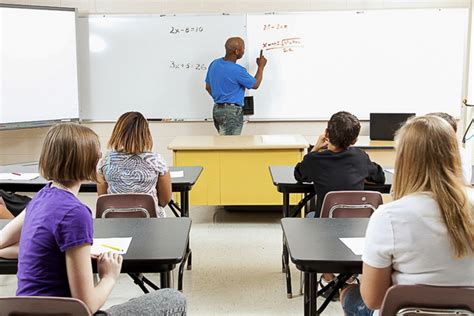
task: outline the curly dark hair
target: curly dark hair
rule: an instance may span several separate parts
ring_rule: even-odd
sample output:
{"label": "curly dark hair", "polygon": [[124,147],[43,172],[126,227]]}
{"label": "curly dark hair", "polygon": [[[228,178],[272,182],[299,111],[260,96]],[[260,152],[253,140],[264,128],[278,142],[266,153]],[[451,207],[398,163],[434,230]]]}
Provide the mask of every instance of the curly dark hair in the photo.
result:
{"label": "curly dark hair", "polygon": [[357,138],[359,134],[361,126],[359,121],[356,116],[348,112],[341,111],[332,115],[329,121],[328,120],[327,132],[330,143],[340,148],[345,149],[352,145]]}

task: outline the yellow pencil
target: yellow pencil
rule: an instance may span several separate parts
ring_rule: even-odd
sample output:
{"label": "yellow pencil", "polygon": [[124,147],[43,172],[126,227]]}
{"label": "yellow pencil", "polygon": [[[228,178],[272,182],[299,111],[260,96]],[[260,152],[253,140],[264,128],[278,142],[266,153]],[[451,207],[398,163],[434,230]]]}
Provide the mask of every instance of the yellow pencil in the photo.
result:
{"label": "yellow pencil", "polygon": [[122,249],[115,247],[105,244],[101,244],[101,246],[114,250],[121,252],[123,252],[123,249]]}

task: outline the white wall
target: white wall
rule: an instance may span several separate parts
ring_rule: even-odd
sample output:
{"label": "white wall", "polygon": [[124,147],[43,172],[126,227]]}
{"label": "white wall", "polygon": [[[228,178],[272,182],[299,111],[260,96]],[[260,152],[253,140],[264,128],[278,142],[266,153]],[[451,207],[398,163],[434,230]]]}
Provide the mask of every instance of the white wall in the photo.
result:
{"label": "white wall", "polygon": [[[263,12],[286,11],[302,11],[336,9],[371,9],[394,8],[461,7],[469,7],[471,0],[326,0],[161,0],[157,1],[145,0],[27,0],[13,1],[3,0],[2,3],[72,7],[77,7],[81,15],[101,13],[107,14],[122,13],[200,13],[209,12],[213,13],[230,12]],[[23,130],[0,131],[0,164],[37,160],[47,128],[38,128]],[[155,144],[154,150],[163,154],[169,163],[172,163],[171,153],[166,149],[167,144],[177,135],[216,135],[213,125],[209,122],[189,122],[175,123],[152,123],[151,126]],[[305,135],[318,135],[325,129],[325,122],[261,122],[246,124],[242,133],[247,135],[262,134],[278,134],[293,133]],[[96,131],[100,137],[104,150],[113,127],[112,123],[92,123],[87,125]],[[367,135],[367,124],[365,122],[360,135]]]}

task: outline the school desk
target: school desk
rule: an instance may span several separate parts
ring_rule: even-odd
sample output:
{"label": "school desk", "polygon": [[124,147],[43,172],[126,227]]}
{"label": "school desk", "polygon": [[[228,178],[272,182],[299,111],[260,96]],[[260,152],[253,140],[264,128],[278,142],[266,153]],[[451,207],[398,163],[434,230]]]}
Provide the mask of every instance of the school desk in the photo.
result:
{"label": "school desk", "polygon": [[[196,166],[190,166],[170,167],[170,171],[183,171],[183,177],[172,178],[172,191],[180,194],[180,206],[181,216],[185,217],[189,217],[189,193],[201,175],[203,168],[198,165]],[[31,180],[0,180],[0,189],[15,192],[37,192],[48,182],[43,177],[39,176],[38,178]],[[5,165],[0,165],[0,173],[7,173],[11,172],[20,173],[38,173],[38,162],[30,162],[28,163],[24,163]],[[81,185],[80,192],[97,192],[96,183],[85,183]]]}
{"label": "school desk", "polygon": [[[191,202],[196,205],[277,205],[281,205],[281,196],[274,190],[270,176],[267,171],[269,165],[294,165],[302,159],[305,150],[309,145],[305,138],[299,135],[257,135],[253,136],[184,136],[176,137],[167,148],[173,151],[174,166],[201,165],[205,168],[200,181],[193,190],[194,194],[191,198]],[[295,197],[295,204],[299,198]]]}
{"label": "school desk", "polygon": [[319,315],[317,308],[316,297],[318,287],[318,283],[316,277],[317,273],[348,273],[352,274],[361,273],[362,269],[362,263],[361,256],[356,255],[338,239],[342,237],[364,237],[367,225],[369,219],[362,218],[352,219],[336,219],[284,218],[281,221],[285,241],[292,261],[300,271],[304,272],[304,316]]}
{"label": "school desk", "polygon": [[[282,216],[284,217],[295,216],[294,211],[292,211],[291,204],[297,204],[290,200],[291,193],[300,197],[303,194],[309,197],[313,197],[315,194],[314,185],[311,183],[305,183],[297,182],[294,177],[294,166],[270,166],[269,168],[271,177],[274,185],[281,194],[282,192],[283,199],[282,204]],[[292,297],[291,275],[290,271],[288,253],[286,246],[283,243],[282,264],[282,272],[286,273],[287,295],[288,299]],[[378,191],[382,193],[389,193],[392,184],[393,176],[391,173],[385,172],[386,181],[384,185],[374,184],[366,184],[364,189],[369,190]]]}
{"label": "school desk", "polygon": [[[187,248],[191,223],[191,219],[187,218],[150,218],[146,219],[94,219],[94,237],[100,238],[111,237],[132,237],[132,241],[126,254],[123,255],[124,259],[122,267],[121,273],[160,273],[160,281],[161,287],[170,287],[170,280],[171,272],[179,263],[183,261]],[[0,259],[0,274],[16,274],[17,270],[17,260]],[[0,220],[0,229],[6,225],[9,220]]]}

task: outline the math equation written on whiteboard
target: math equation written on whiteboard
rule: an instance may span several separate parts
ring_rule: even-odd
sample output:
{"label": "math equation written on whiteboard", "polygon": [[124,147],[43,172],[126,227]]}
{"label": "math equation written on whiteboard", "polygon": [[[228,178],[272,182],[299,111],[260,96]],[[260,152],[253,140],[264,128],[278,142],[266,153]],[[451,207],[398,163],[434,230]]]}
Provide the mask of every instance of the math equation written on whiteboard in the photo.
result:
{"label": "math equation written on whiteboard", "polygon": [[286,24],[264,24],[263,27],[263,31],[280,30],[284,29],[288,29],[288,25]]}
{"label": "math equation written on whiteboard", "polygon": [[292,38],[285,38],[281,40],[270,42],[264,42],[262,45],[262,49],[265,50],[281,50],[281,51],[286,53],[290,52],[294,52],[296,49],[304,47],[302,39],[299,37],[294,37]]}
{"label": "math equation written on whiteboard", "polygon": [[173,69],[192,70],[201,71],[205,71],[207,70],[207,66],[204,64],[185,63],[181,63],[173,61],[170,61],[170,66],[169,68]]}
{"label": "math equation written on whiteboard", "polygon": [[171,26],[170,34],[182,34],[197,33],[201,33],[205,30],[204,29],[202,26],[184,27],[179,27]]}

